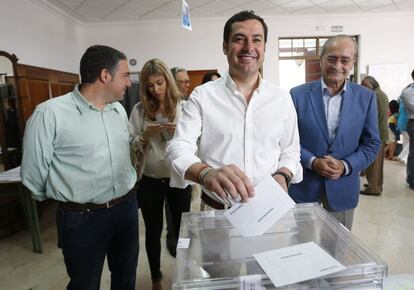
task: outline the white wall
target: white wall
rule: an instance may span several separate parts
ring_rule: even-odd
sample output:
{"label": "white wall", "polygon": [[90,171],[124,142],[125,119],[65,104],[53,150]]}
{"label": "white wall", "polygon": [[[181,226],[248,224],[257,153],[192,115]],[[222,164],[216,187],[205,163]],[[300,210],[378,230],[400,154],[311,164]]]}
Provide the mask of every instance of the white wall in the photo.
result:
{"label": "white wall", "polygon": [[[0,12],[0,25],[2,33],[0,40],[0,49],[16,55],[21,63],[78,73],[79,60],[83,52],[89,45],[97,43],[111,45],[126,53],[128,57],[137,59],[138,64],[130,70],[139,70],[147,59],[156,57],[161,58],[170,66],[180,66],[190,69],[217,69],[221,72],[227,71],[227,61],[221,50],[223,27],[226,18],[202,19],[192,19],[193,32],[183,29],[178,21],[146,22],[125,24],[79,25],[33,0],[2,0]],[[278,82],[279,76],[277,58],[278,49],[277,38],[284,36],[317,36],[334,35],[330,31],[330,25],[343,25],[345,34],[357,34],[361,35],[359,64],[361,72],[366,72],[367,64],[381,64],[404,63],[408,64],[407,81],[409,81],[409,74],[414,66],[414,58],[412,52],[414,41],[411,36],[414,25],[414,13],[400,14],[305,16],[264,16],[269,28],[269,33],[264,70],[265,78]],[[324,26],[326,31],[317,31],[316,26]]]}
{"label": "white wall", "polygon": [[[157,57],[162,59],[170,66],[180,66],[190,69],[206,69],[217,68],[221,73],[227,69],[226,59],[221,50],[223,26],[226,19],[222,18],[203,20],[192,19],[193,32],[183,29],[177,21],[150,22],[135,24],[90,25],[84,27],[83,32],[85,46],[96,43],[101,43],[111,45],[123,51],[131,58],[137,58],[138,64],[131,70],[139,70],[145,61],[151,58]],[[264,70],[265,77],[278,83],[278,49],[277,38],[292,36],[326,36],[336,34],[330,32],[330,26],[335,25],[340,25],[344,27],[343,34],[360,34],[360,72],[366,72],[367,64],[407,63],[409,70],[406,76],[408,83],[411,70],[414,66],[414,58],[412,52],[414,45],[414,41],[411,36],[414,25],[414,13],[408,14],[345,15],[317,16],[290,16],[264,17],[269,27],[269,33]],[[324,26],[326,31],[317,31],[315,26]]]}
{"label": "white wall", "polygon": [[82,40],[81,27],[74,22],[51,10],[40,5],[32,0],[1,0],[0,17],[1,36],[0,37],[0,49],[17,56],[20,63],[71,72],[78,73],[78,65],[80,56],[80,52],[83,48]]}
{"label": "white wall", "polygon": [[135,58],[138,64],[130,70],[140,70],[144,63],[151,58],[159,58],[166,62],[169,67],[179,66],[190,70],[195,69],[218,69],[221,71],[225,71],[227,67],[227,61],[221,50],[222,44],[223,19],[214,19],[212,20],[199,20],[192,23],[193,27],[193,31],[189,31],[181,27],[179,21],[153,22],[131,24],[97,25],[84,26],[84,42],[86,46],[97,43],[109,45],[119,49],[126,53],[129,58]]}

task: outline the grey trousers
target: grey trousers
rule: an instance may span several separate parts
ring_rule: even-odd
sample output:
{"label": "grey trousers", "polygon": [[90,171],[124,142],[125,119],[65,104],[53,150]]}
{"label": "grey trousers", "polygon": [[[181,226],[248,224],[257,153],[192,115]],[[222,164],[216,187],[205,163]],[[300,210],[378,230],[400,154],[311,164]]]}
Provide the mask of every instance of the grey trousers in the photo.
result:
{"label": "grey trousers", "polygon": [[328,202],[325,194],[323,194],[322,197],[321,203],[323,208],[327,210],[334,218],[342,224],[350,231],[351,231],[354,217],[354,209],[351,209],[343,211],[334,211],[330,206]]}

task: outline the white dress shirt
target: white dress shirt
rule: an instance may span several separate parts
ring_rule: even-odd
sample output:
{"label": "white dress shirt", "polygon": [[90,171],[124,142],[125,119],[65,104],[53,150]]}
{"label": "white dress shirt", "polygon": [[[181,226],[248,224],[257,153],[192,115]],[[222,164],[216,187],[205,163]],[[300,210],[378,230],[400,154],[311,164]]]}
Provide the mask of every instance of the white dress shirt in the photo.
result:
{"label": "white dress shirt", "polygon": [[300,164],[300,147],[297,123],[297,117],[292,100],[288,92],[261,78],[259,86],[254,92],[248,105],[244,97],[239,91],[228,73],[217,80],[209,82],[196,88],[185,105],[182,118],[178,122],[174,137],[169,143],[166,150],[166,156],[172,165],[170,186],[183,188],[192,183],[184,178],[185,173],[192,164],[200,161],[208,164],[214,168],[218,168],[225,165],[234,164],[240,168],[250,179],[255,186],[265,175],[270,175],[282,167],[288,168],[293,174],[292,182],[296,183],[302,181],[302,168]]}
{"label": "white dress shirt", "polygon": [[346,90],[346,81],[342,90],[338,93],[336,95],[332,95],[325,83],[321,77],[322,91],[324,105],[324,109],[327,122],[328,129],[331,140],[335,139],[340,120],[341,114],[343,95]]}

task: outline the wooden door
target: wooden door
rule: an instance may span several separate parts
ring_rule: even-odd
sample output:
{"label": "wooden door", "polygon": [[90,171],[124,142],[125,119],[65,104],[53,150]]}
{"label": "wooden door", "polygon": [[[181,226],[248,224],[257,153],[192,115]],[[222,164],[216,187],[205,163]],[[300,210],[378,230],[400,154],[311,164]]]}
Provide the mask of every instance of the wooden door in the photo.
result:
{"label": "wooden door", "polygon": [[189,95],[191,94],[194,88],[200,85],[201,85],[202,81],[203,78],[206,73],[214,72],[218,72],[217,71],[216,69],[213,69],[209,70],[191,70],[187,71],[188,75],[189,75],[190,81]]}
{"label": "wooden door", "polygon": [[320,79],[321,75],[320,59],[306,59],[305,62],[305,82],[308,82]]}

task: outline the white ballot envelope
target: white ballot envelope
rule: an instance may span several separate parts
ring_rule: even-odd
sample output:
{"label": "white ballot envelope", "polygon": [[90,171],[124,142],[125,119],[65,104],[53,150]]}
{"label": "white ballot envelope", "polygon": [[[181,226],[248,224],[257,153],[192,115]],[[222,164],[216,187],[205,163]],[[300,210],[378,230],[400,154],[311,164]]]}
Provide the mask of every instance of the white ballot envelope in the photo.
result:
{"label": "white ballot envelope", "polygon": [[296,245],[275,250],[254,254],[254,257],[275,286],[280,287],[312,279],[341,271],[347,268],[331,256],[314,242],[305,243]]}
{"label": "white ballot envelope", "polygon": [[292,208],[294,207],[295,203],[277,182],[269,175],[262,179],[255,187],[255,197],[251,198],[247,203],[234,203],[232,207],[225,212],[224,214],[239,233],[245,236],[255,236],[263,234]]}

